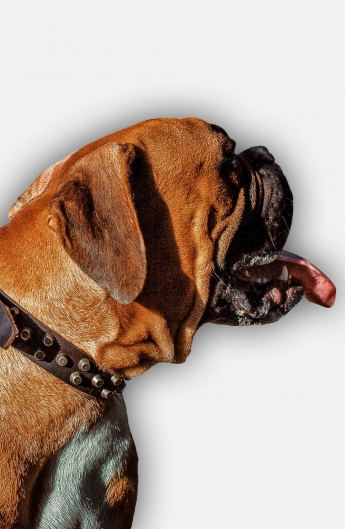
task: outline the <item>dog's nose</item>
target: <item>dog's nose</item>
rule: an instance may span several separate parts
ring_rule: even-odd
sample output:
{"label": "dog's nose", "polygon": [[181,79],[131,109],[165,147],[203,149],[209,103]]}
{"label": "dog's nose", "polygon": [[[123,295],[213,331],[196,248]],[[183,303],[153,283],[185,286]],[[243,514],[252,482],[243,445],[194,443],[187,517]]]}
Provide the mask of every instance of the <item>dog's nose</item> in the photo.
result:
{"label": "dog's nose", "polygon": [[274,156],[270,153],[266,147],[262,146],[254,146],[242,152],[240,155],[242,157],[251,165],[255,168],[263,163],[273,163],[275,160]]}
{"label": "dog's nose", "polygon": [[[254,146],[237,155],[244,165],[245,170],[250,175],[251,179],[249,197],[252,204],[252,209],[266,222],[273,225],[277,224],[279,218],[284,216],[288,229],[290,228],[292,215],[292,194],[287,181],[280,167],[275,162],[274,156],[270,153],[266,147],[260,146]],[[276,218],[276,222],[270,222],[272,215]]]}
{"label": "dog's nose", "polygon": [[231,243],[226,260],[228,268],[246,266],[254,257],[257,263],[260,259],[272,258],[281,251],[286,241],[292,221],[293,205],[292,193],[280,166],[275,163],[273,155],[265,147],[257,146],[248,149],[237,155],[242,170],[243,178],[247,180],[247,207],[245,215],[245,221],[239,229]]}

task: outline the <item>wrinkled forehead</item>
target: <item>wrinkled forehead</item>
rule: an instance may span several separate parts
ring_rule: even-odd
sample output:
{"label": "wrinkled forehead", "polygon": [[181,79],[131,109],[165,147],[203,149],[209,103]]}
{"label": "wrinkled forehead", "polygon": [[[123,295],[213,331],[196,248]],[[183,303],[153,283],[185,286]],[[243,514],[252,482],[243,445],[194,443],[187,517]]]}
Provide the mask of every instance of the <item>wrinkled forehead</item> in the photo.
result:
{"label": "wrinkled forehead", "polygon": [[155,167],[165,171],[173,169],[178,172],[186,171],[196,164],[200,168],[200,164],[212,167],[222,158],[223,145],[227,137],[226,133],[220,132],[219,127],[215,127],[202,120],[194,118],[179,119],[165,118],[143,122],[119,133],[119,141],[124,140],[142,147],[151,163]]}
{"label": "wrinkled forehead", "polygon": [[130,143],[140,148],[158,181],[165,181],[164,174],[182,181],[184,175],[190,180],[194,180],[193,175],[198,178],[202,172],[208,174],[217,173],[223,161],[229,153],[233,152],[235,144],[221,127],[206,122],[197,118],[176,119],[172,118],[159,118],[142,122],[109,135],[83,147],[65,158],[38,176],[33,184],[24,193],[11,209],[8,216],[12,218],[23,206],[41,195],[49,185],[53,194],[60,183],[63,174],[67,174],[75,164],[87,164],[89,155],[97,149],[112,143]]}

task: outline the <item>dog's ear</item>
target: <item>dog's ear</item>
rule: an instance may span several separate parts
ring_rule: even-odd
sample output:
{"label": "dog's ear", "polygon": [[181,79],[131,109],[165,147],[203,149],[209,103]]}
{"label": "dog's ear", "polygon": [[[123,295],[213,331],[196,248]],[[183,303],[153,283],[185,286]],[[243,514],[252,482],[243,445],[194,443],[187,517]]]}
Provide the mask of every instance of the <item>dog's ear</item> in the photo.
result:
{"label": "dog's ear", "polygon": [[131,173],[131,166],[135,156],[134,145],[110,143],[99,147],[88,153],[71,165],[63,177],[63,183],[52,200],[49,224],[60,236],[65,249],[82,270],[107,291],[116,300],[124,304],[133,301],[142,289],[146,274],[146,259],[145,248],[132,196],[129,178]]}

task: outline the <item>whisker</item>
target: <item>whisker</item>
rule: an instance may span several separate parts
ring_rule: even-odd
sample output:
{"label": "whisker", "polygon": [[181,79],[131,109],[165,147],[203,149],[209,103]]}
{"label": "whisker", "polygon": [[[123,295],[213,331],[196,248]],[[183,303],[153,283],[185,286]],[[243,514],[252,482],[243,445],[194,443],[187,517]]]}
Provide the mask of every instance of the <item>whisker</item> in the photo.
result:
{"label": "whisker", "polygon": [[217,278],[215,279],[217,279],[226,287],[224,288],[228,288],[228,285],[225,284],[221,277],[219,277],[217,273],[213,270],[212,274],[215,275],[213,276]]}
{"label": "whisker", "polygon": [[268,234],[272,244],[276,251],[278,252],[278,250],[275,245],[271,235],[269,231],[268,230]]}
{"label": "whisker", "polygon": [[286,226],[288,232],[288,234],[290,230],[284,215],[282,217]]}

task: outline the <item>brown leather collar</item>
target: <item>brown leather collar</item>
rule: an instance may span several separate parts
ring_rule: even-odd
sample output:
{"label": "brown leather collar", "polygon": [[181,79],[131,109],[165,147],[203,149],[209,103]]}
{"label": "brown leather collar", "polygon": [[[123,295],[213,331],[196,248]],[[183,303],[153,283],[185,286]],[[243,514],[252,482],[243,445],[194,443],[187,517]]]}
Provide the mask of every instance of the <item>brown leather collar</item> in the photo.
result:
{"label": "brown leather collar", "polygon": [[58,334],[37,320],[0,290],[0,347],[6,349],[11,345],[36,364],[66,383],[75,388],[94,397],[109,399],[113,392],[122,393],[125,387],[125,382],[116,375],[112,375],[99,369],[92,359],[88,355],[65,340]]}

